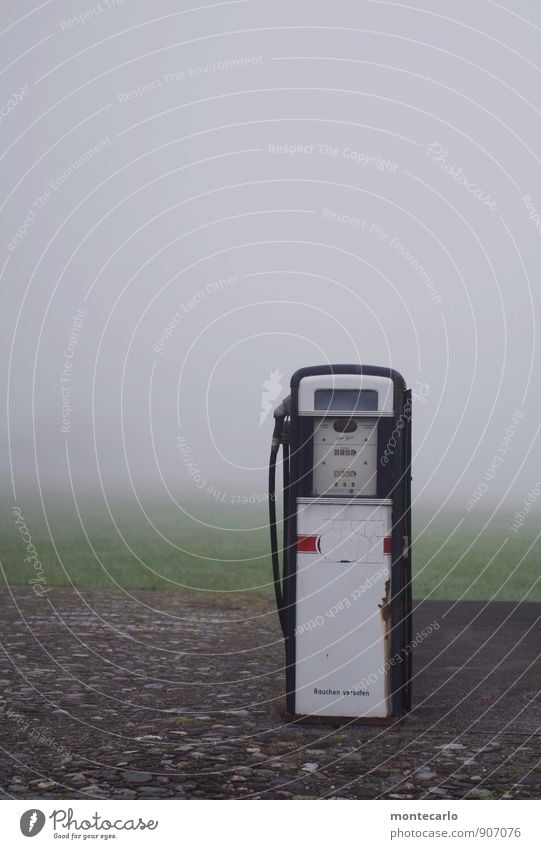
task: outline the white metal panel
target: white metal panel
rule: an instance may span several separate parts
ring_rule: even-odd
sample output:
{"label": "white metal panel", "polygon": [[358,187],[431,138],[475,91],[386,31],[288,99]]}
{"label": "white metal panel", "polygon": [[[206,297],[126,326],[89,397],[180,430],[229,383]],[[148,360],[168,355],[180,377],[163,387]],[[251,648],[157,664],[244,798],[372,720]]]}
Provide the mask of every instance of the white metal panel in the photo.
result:
{"label": "white metal panel", "polygon": [[378,376],[364,375],[344,374],[342,375],[317,375],[304,377],[300,380],[298,392],[298,407],[299,413],[315,411],[314,394],[317,389],[351,389],[355,390],[372,389],[378,391],[378,410],[385,412],[393,412],[393,383],[391,379]]}
{"label": "white metal panel", "polygon": [[344,505],[298,503],[298,535],[304,537],[319,537],[318,552],[297,552],[296,655],[296,713],[354,717],[386,717],[389,713],[389,650],[387,626],[391,556],[384,552],[384,538],[391,535],[391,505],[376,506],[359,503]]}

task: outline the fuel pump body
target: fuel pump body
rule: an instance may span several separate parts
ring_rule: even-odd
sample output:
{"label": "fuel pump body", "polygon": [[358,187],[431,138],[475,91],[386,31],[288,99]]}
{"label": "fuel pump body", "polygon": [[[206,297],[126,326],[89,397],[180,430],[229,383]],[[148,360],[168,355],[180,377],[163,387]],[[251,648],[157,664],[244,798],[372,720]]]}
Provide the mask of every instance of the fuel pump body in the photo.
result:
{"label": "fuel pump body", "polygon": [[284,538],[281,582],[277,596],[286,649],[287,712],[297,717],[382,723],[392,721],[410,709],[411,652],[411,527],[410,523],[411,397],[400,374],[392,369],[357,365],[331,365],[300,369],[291,378],[291,394],[287,412],[282,406],[275,435],[281,429],[281,441],[290,443],[284,454]]}

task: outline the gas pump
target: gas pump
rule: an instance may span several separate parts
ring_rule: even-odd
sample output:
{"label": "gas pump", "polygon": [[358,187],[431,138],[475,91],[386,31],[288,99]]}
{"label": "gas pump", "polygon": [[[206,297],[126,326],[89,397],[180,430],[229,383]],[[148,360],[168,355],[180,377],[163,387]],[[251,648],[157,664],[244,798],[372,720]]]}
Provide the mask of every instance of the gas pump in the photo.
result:
{"label": "gas pump", "polygon": [[[390,368],[356,365],[328,365],[300,369],[291,377],[291,394],[274,410],[275,422],[269,469],[269,511],[272,561],[276,601],[286,649],[286,704],[289,715],[315,721],[353,721],[381,724],[392,722],[410,709],[411,699],[411,393],[400,374]],[[280,446],[283,450],[283,539],[279,546],[276,507],[276,468]]]}

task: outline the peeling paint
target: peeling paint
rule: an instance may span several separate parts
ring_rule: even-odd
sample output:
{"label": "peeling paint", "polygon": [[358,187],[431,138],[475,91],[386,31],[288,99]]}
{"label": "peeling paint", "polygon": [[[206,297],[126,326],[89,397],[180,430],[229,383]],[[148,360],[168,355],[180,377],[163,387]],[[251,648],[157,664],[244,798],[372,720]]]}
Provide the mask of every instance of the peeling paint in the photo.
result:
{"label": "peeling paint", "polygon": [[[383,627],[384,651],[385,665],[388,666],[390,658],[390,621],[391,615],[390,592],[390,580],[385,580],[385,594],[378,605],[381,616]],[[387,706],[387,715],[391,714],[390,691],[390,686],[389,675],[385,675],[385,690]]]}
{"label": "peeling paint", "polygon": [[384,622],[387,623],[390,617],[390,605],[389,601],[390,589],[390,581],[389,579],[385,581],[385,596],[381,598],[381,603],[378,605]]}

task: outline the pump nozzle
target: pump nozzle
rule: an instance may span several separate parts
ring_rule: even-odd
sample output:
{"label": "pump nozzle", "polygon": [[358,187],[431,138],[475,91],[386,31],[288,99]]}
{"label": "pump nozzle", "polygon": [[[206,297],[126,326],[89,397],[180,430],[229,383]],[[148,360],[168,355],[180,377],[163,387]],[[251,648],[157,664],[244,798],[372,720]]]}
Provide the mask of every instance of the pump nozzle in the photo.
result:
{"label": "pump nozzle", "polygon": [[289,395],[281,401],[279,405],[274,409],[273,415],[275,419],[283,418],[290,414],[290,406],[291,396]]}
{"label": "pump nozzle", "polygon": [[285,418],[289,416],[290,406],[290,396],[288,396],[273,410],[273,416],[275,420],[275,424],[271,444],[273,446],[278,446],[282,439]]}

